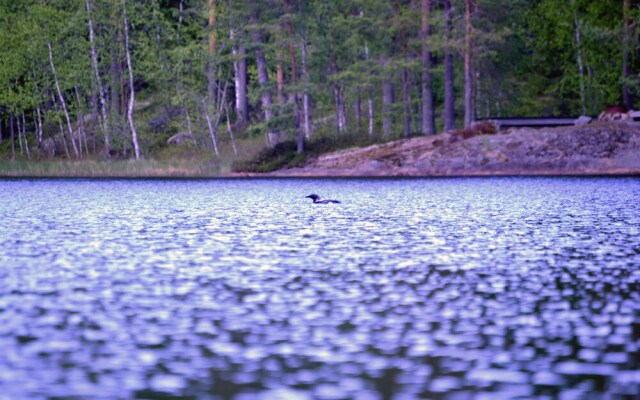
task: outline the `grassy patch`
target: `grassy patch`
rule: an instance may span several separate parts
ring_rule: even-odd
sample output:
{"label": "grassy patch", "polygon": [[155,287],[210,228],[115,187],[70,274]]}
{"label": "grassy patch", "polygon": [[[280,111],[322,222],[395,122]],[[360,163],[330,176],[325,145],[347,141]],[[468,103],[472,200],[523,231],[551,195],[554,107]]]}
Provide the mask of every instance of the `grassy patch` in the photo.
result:
{"label": "grassy patch", "polygon": [[[0,152],[0,177],[84,177],[89,178],[134,177],[214,177],[230,172],[232,163],[240,159],[254,158],[264,147],[264,141],[260,138],[245,138],[237,140],[236,146],[238,155],[234,154],[231,142],[225,138],[219,141],[219,156],[210,148],[202,145],[197,147],[190,141],[175,145],[166,146],[139,160],[119,158],[104,159],[100,153],[81,160],[72,160],[57,158],[49,159],[42,157],[38,157],[37,151],[33,150],[31,161],[17,151],[16,158],[11,161],[11,150]],[[0,147],[7,146],[6,141]]]}
{"label": "grassy patch", "polygon": [[0,161],[0,176],[7,177],[138,177],[162,177],[215,176],[219,174],[219,165],[214,162],[195,162],[191,159],[179,159],[167,161],[162,161],[150,159],[140,160],[114,160],[110,161],[96,160],[66,161],[60,160],[48,161]]}

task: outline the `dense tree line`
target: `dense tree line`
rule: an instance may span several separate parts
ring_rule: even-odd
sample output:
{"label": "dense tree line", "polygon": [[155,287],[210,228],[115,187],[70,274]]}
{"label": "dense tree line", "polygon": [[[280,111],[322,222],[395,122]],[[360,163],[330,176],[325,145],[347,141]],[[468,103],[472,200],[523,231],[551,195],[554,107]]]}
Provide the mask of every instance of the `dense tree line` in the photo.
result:
{"label": "dense tree line", "polygon": [[168,133],[185,132],[185,138],[218,154],[221,135],[235,146],[237,135],[263,135],[268,147],[284,140],[296,140],[298,152],[327,123],[338,133],[384,138],[468,127],[478,118],[504,116],[597,114],[605,105],[623,103],[631,109],[639,91],[638,1],[538,0],[261,0],[0,0],[0,141],[9,141],[13,153],[29,157],[36,147],[40,153],[61,154],[70,159],[93,157],[141,157],[166,141]]}

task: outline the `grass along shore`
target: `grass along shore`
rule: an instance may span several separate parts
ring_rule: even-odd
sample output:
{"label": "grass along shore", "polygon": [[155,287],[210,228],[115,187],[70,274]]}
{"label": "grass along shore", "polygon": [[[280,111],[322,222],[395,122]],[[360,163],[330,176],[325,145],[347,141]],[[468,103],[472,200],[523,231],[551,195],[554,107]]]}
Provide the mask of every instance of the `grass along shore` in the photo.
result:
{"label": "grass along shore", "polygon": [[[79,160],[71,160],[60,158],[48,159],[39,157],[32,151],[32,159],[17,153],[14,160],[6,147],[0,155],[0,178],[49,178],[111,178],[159,178],[186,177],[201,178],[227,176],[233,173],[266,173],[282,169],[302,166],[308,158],[346,148],[358,148],[375,143],[374,139],[364,135],[346,135],[338,136],[326,134],[317,136],[312,140],[305,143],[305,154],[297,154],[295,141],[291,140],[284,141],[272,148],[266,147],[262,137],[244,138],[237,141],[238,155],[234,155],[230,141],[223,140],[219,142],[220,155],[216,155],[212,150],[201,147],[197,148],[189,141],[165,147],[139,160],[122,158],[106,159],[94,156]],[[384,142],[391,139],[378,140]]]}
{"label": "grass along shore", "polygon": [[151,159],[143,159],[139,160],[117,160],[113,161],[97,160],[89,160],[69,161],[63,160],[27,161],[23,160],[15,161],[0,161],[0,177],[53,177],[84,177],[89,178],[112,177],[214,177],[222,174],[220,164],[214,160],[210,161],[187,159],[178,159],[167,161],[163,161]]}
{"label": "grass along shore", "polygon": [[195,148],[190,141],[168,147],[137,160],[120,158],[108,159],[92,156],[79,160],[69,160],[65,158],[55,158],[51,159],[39,158],[32,151],[32,159],[28,159],[18,152],[15,159],[11,161],[11,154],[5,151],[0,158],[0,178],[38,177],[47,178],[81,177],[92,178],[124,178],[203,177],[215,177],[228,174],[232,171],[233,163],[251,159],[264,147],[263,141],[256,139],[245,139],[237,142],[238,156],[234,155],[230,143],[220,142],[220,155],[218,156],[211,150],[204,148]]}

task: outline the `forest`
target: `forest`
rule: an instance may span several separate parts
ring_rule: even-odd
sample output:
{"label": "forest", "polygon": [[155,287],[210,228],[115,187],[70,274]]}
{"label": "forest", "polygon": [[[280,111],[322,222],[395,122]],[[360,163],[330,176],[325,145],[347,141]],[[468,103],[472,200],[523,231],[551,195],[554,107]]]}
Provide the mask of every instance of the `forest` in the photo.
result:
{"label": "forest", "polygon": [[261,0],[0,0],[0,157],[6,161],[51,159],[84,160],[114,160],[152,158],[162,153],[177,158],[180,153],[166,151],[177,143],[212,159],[239,159],[287,142],[295,153],[304,154],[315,142],[327,139],[349,143],[368,143],[418,135],[429,135],[469,126],[479,119],[512,116],[563,116],[596,115],[609,105],[624,105],[631,110],[640,93],[639,1],[629,0]]}

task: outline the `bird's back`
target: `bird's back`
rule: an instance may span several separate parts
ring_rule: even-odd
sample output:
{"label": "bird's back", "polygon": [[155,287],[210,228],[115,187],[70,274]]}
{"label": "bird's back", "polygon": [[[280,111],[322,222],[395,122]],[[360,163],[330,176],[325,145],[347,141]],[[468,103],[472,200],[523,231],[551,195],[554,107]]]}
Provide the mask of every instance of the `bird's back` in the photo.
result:
{"label": "bird's back", "polygon": [[326,199],[324,200],[320,200],[315,203],[317,204],[340,204],[341,202],[337,200],[330,199]]}

